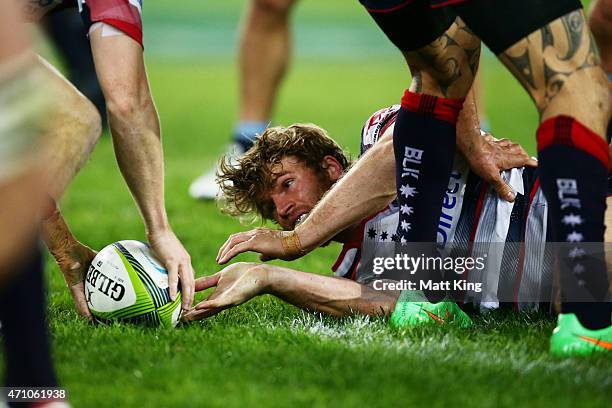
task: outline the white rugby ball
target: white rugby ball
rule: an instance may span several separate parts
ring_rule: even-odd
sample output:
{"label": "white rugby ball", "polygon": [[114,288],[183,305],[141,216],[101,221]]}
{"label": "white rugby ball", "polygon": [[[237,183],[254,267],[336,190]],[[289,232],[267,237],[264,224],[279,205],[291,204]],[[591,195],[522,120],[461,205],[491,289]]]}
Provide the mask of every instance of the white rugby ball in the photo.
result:
{"label": "white rugby ball", "polygon": [[88,306],[93,316],[102,321],[126,321],[151,326],[163,326],[174,327],[179,321],[181,309],[181,296],[180,291],[175,301],[171,301],[169,292],[168,275],[166,270],[156,258],[148,244],[133,240],[122,240],[109,245],[102,249],[93,260],[86,276],[85,291]]}

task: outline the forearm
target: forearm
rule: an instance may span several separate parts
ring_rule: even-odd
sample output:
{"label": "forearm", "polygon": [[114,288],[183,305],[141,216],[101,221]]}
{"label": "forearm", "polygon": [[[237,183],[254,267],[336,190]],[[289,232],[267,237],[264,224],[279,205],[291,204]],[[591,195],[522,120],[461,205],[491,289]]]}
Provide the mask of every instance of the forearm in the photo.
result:
{"label": "forearm", "polygon": [[141,46],[126,35],[102,37],[102,29],[98,29],[89,35],[98,78],[106,101],[116,157],[123,176],[142,214],[148,233],[168,227],[164,201],[164,171],[159,118],[151,95]]}
{"label": "forearm", "polygon": [[385,207],[396,196],[395,177],[395,164],[392,138],[390,134],[379,140],[333,187],[320,201],[311,212],[306,220],[296,228],[303,249],[311,250],[325,243],[342,230]]}
{"label": "forearm", "polygon": [[124,178],[140,210],[148,233],[168,228],[168,219],[165,211],[164,194],[164,173],[163,154],[160,136],[160,127],[156,109],[148,92],[143,101],[137,104],[137,109],[128,109],[116,108],[109,101],[109,119],[117,161]]}
{"label": "forearm", "polygon": [[389,316],[394,309],[399,293],[388,291],[377,291],[369,287],[347,279],[312,274],[275,266],[267,266],[267,293],[273,294],[289,303],[302,309],[323,313],[339,317],[360,314],[376,316]]}
{"label": "forearm", "polygon": [[480,131],[480,125],[478,117],[475,94],[473,88],[468,94],[465,100],[462,111],[460,113],[457,124],[457,147],[459,150],[468,160],[481,153],[484,143],[484,141]]}

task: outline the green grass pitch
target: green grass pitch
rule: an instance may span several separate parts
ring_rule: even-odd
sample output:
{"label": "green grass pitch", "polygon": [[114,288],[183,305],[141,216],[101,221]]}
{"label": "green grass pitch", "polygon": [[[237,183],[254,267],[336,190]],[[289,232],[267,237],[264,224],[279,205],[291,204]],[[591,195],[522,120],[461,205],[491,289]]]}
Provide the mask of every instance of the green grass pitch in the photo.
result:
{"label": "green grass pitch", "polygon": [[[174,330],[148,329],[121,324],[97,328],[78,320],[58,268],[50,259],[47,264],[50,318],[56,366],[61,381],[75,407],[294,406],[597,406],[612,407],[612,370],[609,359],[555,360],[548,355],[548,340],[555,322],[540,315],[514,315],[499,313],[476,317],[474,329],[430,328],[408,333],[393,332],[384,321],[360,317],[338,320],[308,314],[267,295],[205,321]],[[214,203],[195,202],[186,195],[189,182],[212,163],[223,150],[235,118],[238,80],[231,50],[219,51],[214,44],[232,45],[241,2],[203,6],[201,0],[189,0],[177,9],[172,2],[145,2],[145,25],[150,79],[162,121],[166,164],[166,201],[171,223],[190,253],[197,276],[216,273],[215,254],[229,234],[247,228],[220,213]],[[410,80],[400,56],[391,48],[356,3],[317,0],[303,0],[295,15],[297,54],[276,106],[275,123],[312,122],[322,126],[355,156],[358,151],[359,130],[371,111],[397,102]],[[84,170],[78,175],[62,203],[65,216],[78,238],[97,249],[119,239],[145,239],[140,218],[116,166],[109,137],[103,137]],[[522,142],[533,154],[537,116],[527,96],[490,55],[485,55],[483,72],[487,112],[495,134]],[[328,274],[340,246],[332,245],[289,265],[300,270]],[[309,48],[324,45],[327,40],[338,55],[330,51],[323,59],[309,54]],[[364,47],[361,51],[350,34],[363,38]],[[255,255],[243,255],[238,260],[256,261]],[[179,42],[174,32],[184,35],[187,40]],[[320,38],[326,29],[330,38]]]}

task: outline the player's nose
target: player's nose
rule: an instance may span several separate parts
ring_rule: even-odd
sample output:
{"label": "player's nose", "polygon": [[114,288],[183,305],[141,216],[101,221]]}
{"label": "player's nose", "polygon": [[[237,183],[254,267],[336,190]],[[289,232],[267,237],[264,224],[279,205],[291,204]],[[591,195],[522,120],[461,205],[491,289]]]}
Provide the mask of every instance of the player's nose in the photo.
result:
{"label": "player's nose", "polygon": [[279,204],[281,205],[277,205],[278,211],[278,213],[281,218],[285,218],[290,217],[295,208],[295,203],[291,200],[283,200],[285,201]]}

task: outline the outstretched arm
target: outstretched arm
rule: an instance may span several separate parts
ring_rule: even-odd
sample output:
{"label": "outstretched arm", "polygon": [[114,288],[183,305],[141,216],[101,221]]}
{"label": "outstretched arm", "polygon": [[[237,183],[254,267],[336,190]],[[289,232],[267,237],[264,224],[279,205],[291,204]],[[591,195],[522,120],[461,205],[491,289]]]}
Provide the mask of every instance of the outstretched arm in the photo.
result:
{"label": "outstretched arm", "polygon": [[170,227],[165,209],[164,196],[164,168],[159,119],[150,91],[145,68],[142,48],[139,44],[126,35],[102,36],[102,29],[96,29],[90,36],[91,46],[97,73],[107,103],[110,125],[118,164],[143,217],[149,242],[169,273],[171,299],[176,297],[178,280],[180,276],[184,308],[189,308],[193,300],[193,290],[194,280],[190,257]]}
{"label": "outstretched arm", "polygon": [[[242,252],[253,251],[262,254],[262,260],[277,258],[288,260],[296,259],[326,242],[345,228],[378,211],[390,202],[396,195],[395,178],[395,168],[392,133],[390,128],[380,139],[340,180],[318,203],[303,223],[290,232],[273,231],[265,228],[261,228],[232,235],[220,249],[217,258],[218,263],[223,264]],[[500,171],[521,166],[534,166],[538,163],[529,157],[525,150],[519,145],[505,139],[497,141],[489,136],[483,138],[480,133],[473,96],[470,94],[460,117],[458,131],[458,147],[467,158],[473,171],[490,184],[508,201],[515,199],[511,189],[500,176]]]}
{"label": "outstretched arm", "polygon": [[201,291],[215,286],[214,292],[205,300],[201,302],[190,312],[184,315],[184,320],[197,320],[214,315],[225,309],[237,306],[260,294],[272,294],[302,309],[324,313],[339,317],[358,314],[381,316],[390,316],[400,292],[388,291],[377,291],[369,287],[347,279],[325,276],[302,272],[278,266],[249,263],[236,263],[211,276],[196,280],[196,290]]}

